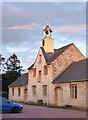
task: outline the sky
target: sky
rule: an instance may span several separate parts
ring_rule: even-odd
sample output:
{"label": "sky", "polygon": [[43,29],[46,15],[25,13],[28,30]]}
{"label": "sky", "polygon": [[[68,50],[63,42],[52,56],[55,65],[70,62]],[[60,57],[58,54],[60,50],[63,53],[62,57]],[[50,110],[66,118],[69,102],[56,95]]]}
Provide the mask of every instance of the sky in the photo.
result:
{"label": "sky", "polygon": [[21,62],[21,64],[25,70],[26,71],[29,66],[33,63],[37,55],[39,49],[41,45],[41,42],[44,36],[43,30],[47,23],[47,19],[45,18],[48,18],[48,23],[50,26],[53,32],[52,35],[54,39],[54,46],[55,48],[59,48],[69,44],[72,43],[74,43],[82,53],[86,56],[86,3],[84,2],[3,2],[2,5],[2,27],[0,24],[0,30],[2,30],[2,52],[0,49],[0,51],[5,58],[7,58],[14,53],[17,55]]}

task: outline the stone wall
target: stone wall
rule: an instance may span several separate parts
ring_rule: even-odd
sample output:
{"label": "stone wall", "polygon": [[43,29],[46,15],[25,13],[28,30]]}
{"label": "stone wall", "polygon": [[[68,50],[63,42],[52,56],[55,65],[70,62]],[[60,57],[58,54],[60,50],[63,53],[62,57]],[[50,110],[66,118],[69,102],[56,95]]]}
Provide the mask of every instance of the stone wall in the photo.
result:
{"label": "stone wall", "polygon": [[81,60],[85,58],[76,47],[73,43],[67,50],[65,50],[59,57],[58,56],[56,60],[54,60],[53,65],[53,76],[56,77],[58,75],[70,65],[73,61],[77,61]]}
{"label": "stone wall", "polygon": [[[36,77],[33,77],[33,69],[29,70],[28,73],[28,101],[38,102],[36,101],[41,100],[43,100],[44,103],[47,103],[47,105],[53,105],[55,104],[54,91],[54,84],[52,84],[52,82],[55,76],[56,77],[58,75],[65,69],[74,61],[80,60],[85,58],[84,57],[74,45],[73,43],[69,48],[62,53],[58,58],[51,63],[48,66],[47,64],[48,70],[48,74],[46,75],[44,75],[44,67],[46,64],[46,62],[42,52],[41,49],[40,49],[35,61],[35,63],[33,67],[34,68],[36,68]],[[47,94],[45,97],[43,94],[42,87],[43,85],[47,85]],[[36,85],[36,95],[33,95],[32,92],[32,86],[35,85]],[[41,69],[41,82],[38,82],[38,73]],[[39,62],[39,57],[40,53],[42,56],[42,60],[40,64]]]}
{"label": "stone wall", "polygon": [[[18,86],[20,87],[9,87],[9,100],[13,101],[24,102],[28,102],[24,100],[24,91],[25,87],[27,88],[27,86]],[[14,96],[12,96],[12,88],[14,88]],[[18,88],[20,88],[20,96],[18,96]]]}
{"label": "stone wall", "polygon": [[[43,103],[47,103],[48,105],[49,101],[49,92],[51,88],[49,88],[49,87],[51,83],[52,78],[52,74],[53,70],[51,65],[47,65],[48,70],[48,74],[46,75],[44,75],[44,67],[46,64],[45,59],[42,53],[41,48],[38,54],[38,55],[41,54],[42,56],[42,60],[40,64],[39,61],[39,56],[37,56],[34,67],[32,68],[36,68],[36,77],[33,77],[33,69],[29,70],[28,77],[29,77],[28,84],[29,85],[28,90],[28,94],[29,92],[28,97],[29,101],[37,102],[39,100],[43,100]],[[43,85],[47,85],[47,95],[43,95],[43,90],[42,89]],[[36,95],[33,95],[32,92],[32,86],[35,85],[36,85]],[[38,82],[38,73],[41,69],[41,80],[42,81]],[[52,99],[51,97],[50,99]],[[51,95],[52,97],[52,94]]]}
{"label": "stone wall", "polygon": [[[70,105],[75,107],[78,108],[86,109],[87,102],[86,104],[87,97],[86,94],[87,96],[87,90],[88,88],[85,86],[88,85],[88,82],[84,81],[85,82],[79,82],[65,83],[61,84],[63,83],[56,85],[55,84],[55,88],[60,87],[62,91],[62,106]],[[77,86],[77,99],[75,99],[71,98],[70,87],[71,84],[76,84]]]}

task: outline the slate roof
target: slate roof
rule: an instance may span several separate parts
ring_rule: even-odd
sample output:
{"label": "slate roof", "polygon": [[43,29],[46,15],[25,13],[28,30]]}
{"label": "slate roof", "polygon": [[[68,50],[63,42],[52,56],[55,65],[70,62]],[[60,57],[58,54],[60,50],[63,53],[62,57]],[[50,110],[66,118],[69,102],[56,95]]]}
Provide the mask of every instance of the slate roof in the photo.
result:
{"label": "slate roof", "polygon": [[42,46],[41,49],[43,53],[47,64],[48,64],[52,62],[65,51],[69,46],[73,45],[73,43],[69,44],[65,46],[58,49],[54,49],[54,53],[49,53],[45,52],[44,48]]}
{"label": "slate roof", "polygon": [[88,66],[88,59],[84,59],[82,60],[77,62],[73,62],[68,68],[57,77],[54,79],[52,83],[56,84],[59,83],[73,82],[78,81],[82,81],[87,80],[88,82],[88,76],[87,72]]}
{"label": "slate roof", "polygon": [[[54,49],[54,53],[50,53],[46,52],[45,51],[43,47],[40,47],[42,51],[45,58],[47,64],[50,64],[52,62],[65,51],[69,46],[74,45],[72,42],[71,44],[69,44],[58,49]],[[32,66],[33,68],[34,63],[27,69],[30,70],[31,70]]]}
{"label": "slate roof", "polygon": [[44,31],[50,30],[52,33],[52,31],[49,25],[48,25],[44,28],[43,32]]}
{"label": "slate roof", "polygon": [[9,84],[9,87],[13,87],[17,86],[15,87],[20,86],[27,85],[28,83],[28,73],[26,73],[24,74],[17,79],[16,78],[16,82],[15,80],[10,86]]}
{"label": "slate roof", "polygon": [[34,65],[34,63],[27,69],[30,70],[31,70],[31,69]]}

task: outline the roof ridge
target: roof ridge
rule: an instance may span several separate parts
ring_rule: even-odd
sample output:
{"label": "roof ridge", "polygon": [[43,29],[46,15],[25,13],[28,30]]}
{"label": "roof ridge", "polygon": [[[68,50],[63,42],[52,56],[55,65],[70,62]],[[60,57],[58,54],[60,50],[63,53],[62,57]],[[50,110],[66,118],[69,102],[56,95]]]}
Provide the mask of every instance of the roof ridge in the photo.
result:
{"label": "roof ridge", "polygon": [[71,43],[69,44],[59,48],[53,50],[58,50],[65,47],[72,45],[74,45],[74,43]]}
{"label": "roof ridge", "polygon": [[77,61],[73,61],[76,63],[86,60],[88,60],[88,58],[84,58]]}

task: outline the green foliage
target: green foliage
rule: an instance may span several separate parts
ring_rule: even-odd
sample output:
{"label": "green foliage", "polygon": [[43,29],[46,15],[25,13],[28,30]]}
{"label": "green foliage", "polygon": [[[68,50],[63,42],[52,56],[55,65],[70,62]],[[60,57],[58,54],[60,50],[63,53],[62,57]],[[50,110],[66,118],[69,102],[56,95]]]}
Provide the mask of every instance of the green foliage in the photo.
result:
{"label": "green foliage", "polygon": [[9,71],[7,72],[5,73],[7,74],[2,74],[2,90],[4,91],[8,91],[8,86],[17,79],[20,75],[21,74],[16,71]]}
{"label": "green foliage", "polygon": [[8,94],[7,91],[3,91],[2,94],[3,97],[8,98]]}
{"label": "green foliage", "polygon": [[20,66],[20,61],[17,56],[17,55],[14,54],[12,55],[7,59],[6,64],[6,70],[9,71],[17,71],[19,74],[22,70],[22,66]]}
{"label": "green foliage", "polygon": [[[2,75],[2,94],[4,97],[8,97],[8,86],[12,83],[19,77],[21,76],[22,66],[20,66],[20,61],[17,56],[17,55],[14,54],[12,55],[6,60],[5,65],[5,70],[3,71],[7,71],[3,74]],[[3,64],[1,63],[5,60],[4,57],[1,56],[0,63]]]}
{"label": "green foliage", "polygon": [[3,55],[0,54],[0,71],[1,71],[5,70],[3,69],[4,67],[5,62],[5,58],[1,56]]}

